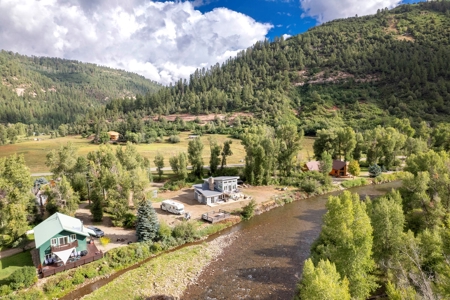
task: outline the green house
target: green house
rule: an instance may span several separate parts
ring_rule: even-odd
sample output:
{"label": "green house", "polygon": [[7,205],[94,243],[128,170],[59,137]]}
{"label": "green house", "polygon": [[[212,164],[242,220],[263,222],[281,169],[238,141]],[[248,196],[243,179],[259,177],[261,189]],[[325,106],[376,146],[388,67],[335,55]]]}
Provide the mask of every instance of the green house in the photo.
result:
{"label": "green house", "polygon": [[43,266],[53,259],[58,258],[65,264],[71,255],[73,255],[87,249],[87,239],[92,231],[84,227],[82,222],[78,219],[60,213],[56,213],[51,216],[42,222],[33,229],[35,237],[35,242],[39,257],[40,263]]}

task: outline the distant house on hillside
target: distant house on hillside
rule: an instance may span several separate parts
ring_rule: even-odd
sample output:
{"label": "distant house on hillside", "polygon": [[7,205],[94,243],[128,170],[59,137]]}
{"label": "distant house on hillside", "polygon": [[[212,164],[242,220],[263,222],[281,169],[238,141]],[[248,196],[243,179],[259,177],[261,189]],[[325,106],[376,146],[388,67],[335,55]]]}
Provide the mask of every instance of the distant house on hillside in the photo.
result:
{"label": "distant house on hillside", "polygon": [[[344,161],[338,160],[333,160],[331,172],[328,174],[337,177],[343,177],[348,176],[347,170],[348,164],[349,163]],[[307,163],[303,166],[303,171],[320,171],[320,161],[311,161]]]}
{"label": "distant house on hillside", "polygon": [[193,186],[195,190],[194,196],[197,201],[201,203],[209,205],[223,200],[226,194],[230,194],[234,193],[237,189],[237,181],[239,178],[239,176],[221,176],[216,178],[211,177],[204,180],[203,184],[197,184]]}
{"label": "distant house on hillside", "polygon": [[111,141],[117,141],[119,139],[120,133],[114,131],[111,131],[107,132],[109,136]]}

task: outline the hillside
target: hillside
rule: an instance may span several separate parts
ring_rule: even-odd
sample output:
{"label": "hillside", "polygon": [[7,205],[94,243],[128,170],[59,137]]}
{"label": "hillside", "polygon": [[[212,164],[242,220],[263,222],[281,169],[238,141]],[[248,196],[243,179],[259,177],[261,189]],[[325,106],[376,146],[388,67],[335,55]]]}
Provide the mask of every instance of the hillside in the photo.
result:
{"label": "hillside", "polygon": [[107,103],[113,98],[133,97],[137,94],[144,94],[156,92],[161,86],[137,74],[81,62],[56,58],[40,57],[31,57],[15,54],[11,52],[0,51],[0,123],[12,123],[21,122],[27,124],[35,123],[56,126],[62,123],[74,122],[78,116],[86,114],[90,107],[94,108]]}
{"label": "hillside", "polygon": [[197,70],[190,78],[189,82],[180,80],[171,87],[165,88],[154,94],[147,94],[143,101],[115,101],[108,109],[127,113],[133,110],[141,111],[145,114],[168,114],[188,112],[193,114],[242,111],[255,113],[258,120],[274,125],[297,120],[307,134],[314,134],[318,128],[347,125],[362,129],[389,122],[393,117],[410,118],[415,127],[422,119],[431,122],[450,121],[450,39],[450,1],[400,6],[392,10],[381,10],[376,15],[337,20],[315,27],[305,33],[285,40],[279,39],[271,43],[267,41],[258,43],[222,65],[217,64],[209,69]]}

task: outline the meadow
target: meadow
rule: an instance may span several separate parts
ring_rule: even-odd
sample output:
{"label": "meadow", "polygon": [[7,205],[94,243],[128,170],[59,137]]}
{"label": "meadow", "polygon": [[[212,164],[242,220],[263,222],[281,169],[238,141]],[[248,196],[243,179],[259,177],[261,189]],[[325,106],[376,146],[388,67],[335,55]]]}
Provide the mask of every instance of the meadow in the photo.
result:
{"label": "meadow", "polygon": [[[40,136],[38,141],[33,139],[21,139],[17,143],[0,146],[0,158],[16,154],[24,156],[27,165],[32,173],[45,172],[49,172],[49,168],[45,164],[47,153],[54,149],[57,149],[71,141],[76,148],[79,155],[85,156],[90,152],[98,149],[99,145],[92,143],[92,139],[86,139],[78,135],[74,136],[60,137],[51,139],[50,136]],[[174,144],[165,141],[158,143],[136,145],[139,153],[151,161],[153,167],[153,160],[158,152],[163,154],[165,158],[165,166],[170,168],[169,161],[170,157],[181,152],[187,152],[188,143],[189,141],[188,137],[191,133],[183,132],[179,134],[181,142]],[[208,165],[210,156],[209,137],[211,137],[221,144],[226,140],[231,139],[233,142],[231,146],[233,155],[227,159],[227,164],[242,164],[245,157],[245,151],[240,140],[231,138],[227,135],[213,134],[206,134],[200,137],[204,145],[203,156],[204,164]],[[314,138],[306,137],[303,142],[303,148],[299,153],[298,158],[302,161],[307,161],[309,156],[313,156],[312,146],[314,142]],[[120,147],[120,145],[111,145],[114,147]]]}

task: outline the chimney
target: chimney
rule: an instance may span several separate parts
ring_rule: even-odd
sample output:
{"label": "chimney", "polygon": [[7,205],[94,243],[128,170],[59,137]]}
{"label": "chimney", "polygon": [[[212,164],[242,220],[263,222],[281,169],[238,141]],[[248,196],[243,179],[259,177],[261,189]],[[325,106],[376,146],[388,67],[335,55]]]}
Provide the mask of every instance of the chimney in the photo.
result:
{"label": "chimney", "polygon": [[214,178],[212,176],[208,179],[209,185],[209,189],[212,191],[216,190],[214,188]]}

